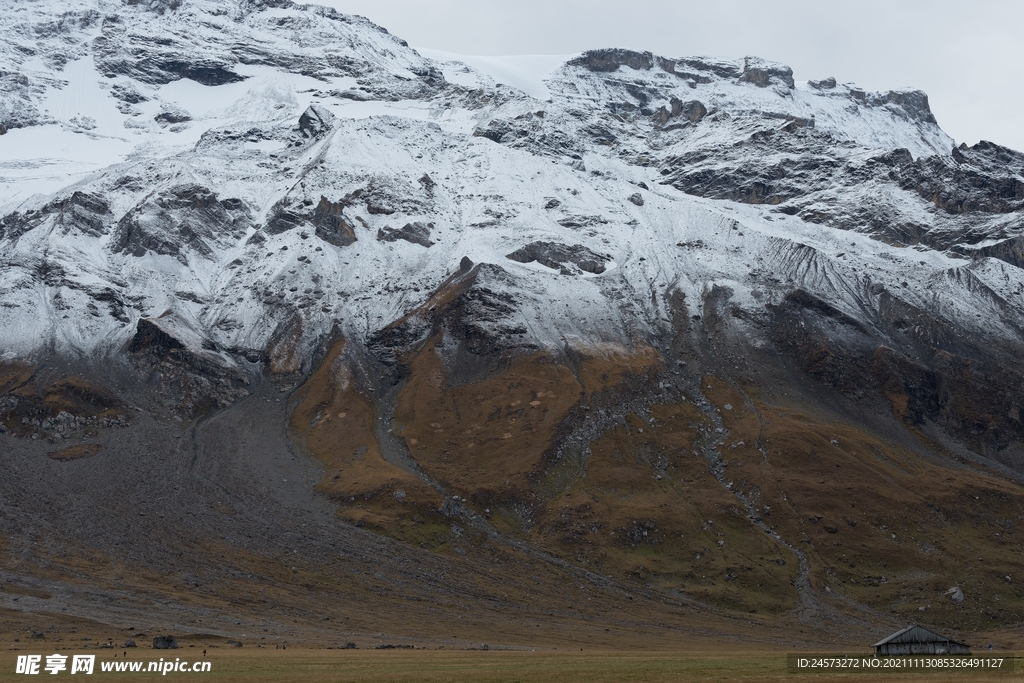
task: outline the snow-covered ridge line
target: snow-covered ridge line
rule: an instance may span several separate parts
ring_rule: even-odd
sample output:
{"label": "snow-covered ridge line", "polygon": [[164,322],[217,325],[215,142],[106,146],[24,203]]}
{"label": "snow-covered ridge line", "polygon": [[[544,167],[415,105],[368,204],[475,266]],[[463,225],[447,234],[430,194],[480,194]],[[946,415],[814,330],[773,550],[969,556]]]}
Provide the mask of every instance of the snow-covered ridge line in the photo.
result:
{"label": "snow-covered ridge line", "polygon": [[3,80],[0,176],[0,315],[5,359],[41,352],[116,353],[145,319],[175,321],[189,347],[215,355],[259,358],[288,329],[299,329],[299,347],[312,348],[336,327],[359,344],[422,304],[464,261],[489,265],[479,284],[501,315],[483,312],[479,325],[517,345],[557,348],[567,342],[626,345],[666,333],[670,292],[683,292],[691,306],[726,288],[747,322],[762,319],[796,289],[812,293],[868,328],[882,330],[881,300],[892,296],[998,345],[1014,341],[1022,325],[1020,189],[1024,161],[995,145],[955,150],[917,91],[872,94],[830,79],[798,84],[787,67],[757,59],[668,58],[622,50],[597,50],[561,59],[484,60],[416,50],[367,20],[291,3],[190,1],[137,5],[83,0],[58,17],[38,3],[24,3],[0,20],[1,51],[20,76]]}

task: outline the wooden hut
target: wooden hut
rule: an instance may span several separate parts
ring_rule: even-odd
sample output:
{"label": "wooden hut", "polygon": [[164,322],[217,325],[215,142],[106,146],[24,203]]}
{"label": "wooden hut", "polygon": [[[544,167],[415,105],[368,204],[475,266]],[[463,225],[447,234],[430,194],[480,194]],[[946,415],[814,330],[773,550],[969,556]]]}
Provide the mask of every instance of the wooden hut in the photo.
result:
{"label": "wooden hut", "polygon": [[918,655],[970,655],[969,645],[950,639],[922,626],[914,624],[895,633],[874,644],[875,653],[879,656]]}

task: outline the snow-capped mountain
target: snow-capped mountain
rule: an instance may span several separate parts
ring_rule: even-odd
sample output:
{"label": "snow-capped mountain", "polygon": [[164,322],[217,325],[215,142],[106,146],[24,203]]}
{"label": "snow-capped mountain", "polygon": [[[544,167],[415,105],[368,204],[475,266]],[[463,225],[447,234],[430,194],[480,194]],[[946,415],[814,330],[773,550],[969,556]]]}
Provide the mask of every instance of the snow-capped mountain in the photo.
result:
{"label": "snow-capped mountain", "polygon": [[[557,459],[574,443],[588,444],[652,402],[691,401],[720,435],[735,431],[702,393],[710,375],[762,398],[787,396],[786,381],[826,392],[851,416],[889,406],[897,421],[970,462],[982,462],[1011,479],[1024,471],[1024,379],[1018,362],[1024,346],[1024,155],[991,143],[959,147],[940,129],[922,91],[871,92],[828,78],[797,83],[789,67],[755,58],[668,57],[616,49],[595,50],[567,59],[527,93],[457,60],[428,58],[366,19],[284,0],[80,0],[66,3],[18,0],[0,20],[0,344],[0,360],[42,367],[75,359],[92,367],[134,367],[176,417],[187,421],[246,398],[262,374],[312,395],[323,370],[332,389],[293,436],[318,454],[313,432],[330,417],[331,395],[368,403],[381,423],[369,432],[391,472],[359,495],[447,501],[446,516],[458,516],[450,498],[514,510],[525,529],[543,516],[538,459],[507,475],[508,490],[469,483],[417,453],[416,413],[401,392],[436,374],[453,386],[483,382],[525,358],[548,357],[578,380],[584,397],[610,392],[605,404],[567,404],[556,436],[529,447]],[[17,401],[4,404],[8,430],[62,439],[76,432],[19,412]],[[757,495],[735,489],[744,513],[763,525]],[[733,492],[718,455],[707,455],[716,481]],[[625,393],[614,378],[626,371],[645,380]],[[610,362],[594,381],[581,358]],[[340,421],[357,408],[332,409]]]}
{"label": "snow-capped mountain", "polygon": [[[91,352],[125,343],[141,319],[166,315],[218,348],[264,350],[274,330],[297,314],[310,341],[340,322],[350,336],[364,339],[427,299],[463,258],[499,266],[522,300],[518,314],[534,343],[628,341],[657,329],[670,285],[698,300],[708,286],[729,284],[742,304],[757,310],[795,286],[826,295],[852,314],[870,305],[870,289],[900,290],[985,335],[1018,335],[1020,308],[1014,301],[1020,262],[1021,159],[994,146],[959,151],[937,125],[922,92],[869,93],[831,79],[796,84],[788,67],[757,60],[670,59],[621,51],[596,51],[567,62],[547,80],[552,99],[542,103],[462,67],[478,83],[446,81],[443,68],[364,19],[287,3],[84,3],[57,17],[42,2],[22,2],[4,17],[5,59],[16,71],[5,82],[5,150],[3,323],[7,358],[45,349]],[[537,242],[565,244],[604,264],[601,273],[583,271],[563,254],[548,263],[511,261],[507,255]],[[649,292],[626,307],[609,306],[609,292]],[[764,288],[761,303],[749,294]]]}

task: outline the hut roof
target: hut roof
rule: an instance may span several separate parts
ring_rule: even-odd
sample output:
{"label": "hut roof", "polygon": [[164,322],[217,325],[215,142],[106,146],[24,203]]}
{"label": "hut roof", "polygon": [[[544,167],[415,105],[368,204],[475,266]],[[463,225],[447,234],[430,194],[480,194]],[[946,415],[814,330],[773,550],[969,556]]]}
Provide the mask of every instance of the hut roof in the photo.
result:
{"label": "hut roof", "polygon": [[905,628],[890,635],[876,643],[871,647],[878,647],[890,643],[901,643],[912,642],[916,643],[929,642],[948,642],[966,646],[966,644],[960,642],[939,634],[927,628],[916,624],[914,624]]}

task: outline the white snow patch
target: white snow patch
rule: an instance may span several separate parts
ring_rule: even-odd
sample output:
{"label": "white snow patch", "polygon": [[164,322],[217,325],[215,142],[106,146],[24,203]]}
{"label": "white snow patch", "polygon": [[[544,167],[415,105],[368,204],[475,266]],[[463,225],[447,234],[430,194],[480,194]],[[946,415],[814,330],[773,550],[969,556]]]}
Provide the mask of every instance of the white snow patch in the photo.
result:
{"label": "white snow patch", "polygon": [[68,62],[59,76],[69,82],[62,88],[49,88],[42,107],[56,120],[77,129],[89,130],[98,134],[111,135],[124,135],[124,129],[122,123],[125,117],[117,109],[115,101],[107,89],[101,87],[102,78],[96,69],[92,59],[87,58]]}
{"label": "white snow patch", "polygon": [[[517,88],[533,98],[544,101],[550,100],[551,95],[545,82],[550,75],[567,61],[577,55],[527,55],[505,56],[471,56],[424,48],[416,48],[421,55],[439,62],[461,62],[492,78],[496,82]],[[444,71],[447,80],[449,72]]]}
{"label": "white snow patch", "polygon": [[249,141],[244,144],[245,148],[250,149],[256,149],[264,153],[269,153],[278,151],[285,148],[287,144],[283,141],[275,140],[259,140],[257,141]]}
{"label": "white snow patch", "polygon": [[62,126],[53,124],[12,130],[0,138],[0,207],[4,210],[38,193],[49,194],[112,164],[122,161],[133,151],[134,146],[128,140],[68,130]]}

